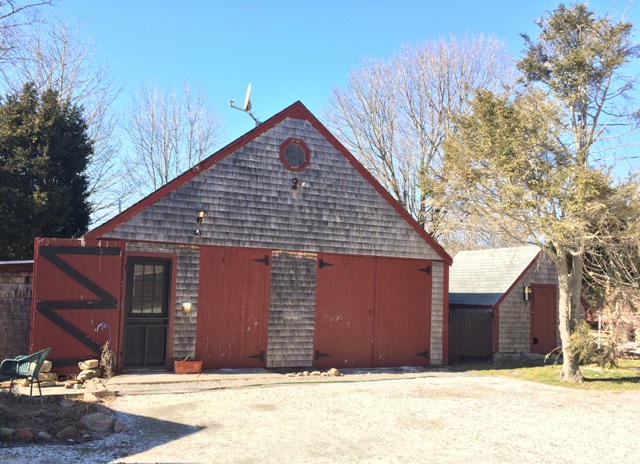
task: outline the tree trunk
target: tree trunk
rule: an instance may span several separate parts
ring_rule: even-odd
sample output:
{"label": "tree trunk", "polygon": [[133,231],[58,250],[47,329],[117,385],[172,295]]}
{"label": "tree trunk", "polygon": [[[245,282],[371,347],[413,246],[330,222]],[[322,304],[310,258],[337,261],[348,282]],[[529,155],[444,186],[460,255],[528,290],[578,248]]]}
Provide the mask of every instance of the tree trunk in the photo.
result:
{"label": "tree trunk", "polygon": [[579,308],[573,307],[580,304],[580,297],[582,284],[581,280],[582,276],[582,257],[575,257],[570,274],[570,269],[563,249],[560,246],[557,250],[557,255],[554,260],[558,274],[559,308],[559,329],[562,346],[563,363],[560,378],[563,381],[582,382],[583,378],[579,368],[579,358],[577,354],[573,352],[570,341],[573,332],[577,322],[577,314],[579,314]]}

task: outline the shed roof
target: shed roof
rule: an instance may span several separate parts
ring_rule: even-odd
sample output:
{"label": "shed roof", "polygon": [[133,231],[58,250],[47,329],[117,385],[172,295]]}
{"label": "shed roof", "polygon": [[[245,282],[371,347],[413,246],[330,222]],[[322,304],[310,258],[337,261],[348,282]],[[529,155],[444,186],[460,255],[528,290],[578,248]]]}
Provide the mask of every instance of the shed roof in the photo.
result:
{"label": "shed roof", "polygon": [[450,272],[449,301],[451,305],[469,305],[489,307],[495,306],[501,298],[516,282],[533,263],[539,254],[541,250],[533,245],[516,247],[484,250],[462,251],[456,255]]}

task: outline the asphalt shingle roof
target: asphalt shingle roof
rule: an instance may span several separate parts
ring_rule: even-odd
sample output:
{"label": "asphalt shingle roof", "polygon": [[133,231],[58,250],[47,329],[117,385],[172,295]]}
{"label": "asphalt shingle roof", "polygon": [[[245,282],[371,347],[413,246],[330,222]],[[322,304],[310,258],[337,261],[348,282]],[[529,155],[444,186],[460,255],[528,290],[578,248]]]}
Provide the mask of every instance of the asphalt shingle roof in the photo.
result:
{"label": "asphalt shingle roof", "polygon": [[473,251],[461,251],[454,258],[450,273],[449,290],[449,302],[453,305],[472,305],[493,307],[536,257],[540,251],[539,247],[531,246],[516,247]]}

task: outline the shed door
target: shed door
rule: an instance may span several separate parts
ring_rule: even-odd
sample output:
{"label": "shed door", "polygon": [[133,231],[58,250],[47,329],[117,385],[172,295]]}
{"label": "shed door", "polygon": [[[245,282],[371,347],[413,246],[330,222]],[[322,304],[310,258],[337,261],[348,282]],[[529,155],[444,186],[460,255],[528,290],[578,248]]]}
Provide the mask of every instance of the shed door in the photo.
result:
{"label": "shed door", "polygon": [[413,366],[429,364],[430,333],[431,327],[431,286],[432,262],[425,260],[379,258],[377,263],[376,288],[375,351],[375,366]]}
{"label": "shed door", "polygon": [[268,335],[268,318],[270,285],[271,251],[267,250],[224,247],[202,247],[200,254],[200,271],[197,312],[196,345],[196,357],[203,361],[203,369],[228,368],[265,367]]}
{"label": "shed door", "polygon": [[557,325],[557,307],[556,286],[548,284],[532,284],[531,317],[531,353],[547,354],[554,350],[557,346],[556,331]]}
{"label": "shed door", "polygon": [[120,313],[119,306],[122,283],[123,253],[124,243],[112,240],[81,240],[40,238],[36,240],[33,291],[34,310],[32,316],[30,351],[34,352],[48,347],[52,348],[49,358],[58,374],[76,373],[78,360],[100,357],[101,345],[110,340],[112,350],[117,353],[120,349],[119,330]]}
{"label": "shed door", "polygon": [[167,259],[148,258],[144,257],[130,257],[127,261],[127,290],[125,314],[124,345],[124,361],[123,366],[127,368],[138,367],[164,367],[166,363],[167,342],[169,315],[170,266],[171,261]]}
{"label": "shed door", "polygon": [[314,346],[314,364],[320,368],[339,367],[361,367],[373,365],[373,341],[376,258],[322,254],[318,258],[318,267],[316,273],[316,300]]}

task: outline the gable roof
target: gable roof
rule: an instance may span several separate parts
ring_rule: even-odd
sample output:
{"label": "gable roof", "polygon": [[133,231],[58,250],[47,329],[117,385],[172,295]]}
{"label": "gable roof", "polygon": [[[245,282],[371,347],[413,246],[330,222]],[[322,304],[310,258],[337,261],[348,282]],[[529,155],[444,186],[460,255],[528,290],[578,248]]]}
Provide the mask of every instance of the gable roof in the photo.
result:
{"label": "gable roof", "polygon": [[305,120],[313,126],[358,172],[389,204],[447,264],[452,264],[452,259],[444,250],[409,214],[356,159],[301,102],[297,102],[275,115],[193,167],[110,220],[87,233],[84,238],[93,239],[100,238],[135,216],[149,206],[155,203],[203,172],[254,140],[287,118],[292,118]]}
{"label": "gable roof", "polygon": [[462,251],[456,255],[450,272],[449,289],[449,304],[454,305],[471,305],[487,307],[492,307],[496,306],[504,294],[508,293],[511,289],[531,266],[540,254],[540,249],[535,246],[521,246],[517,247],[484,250]]}

